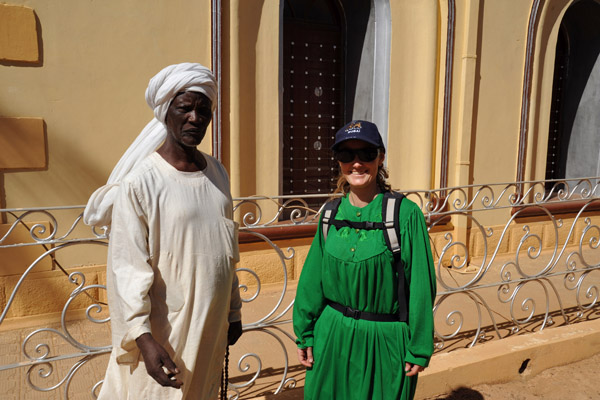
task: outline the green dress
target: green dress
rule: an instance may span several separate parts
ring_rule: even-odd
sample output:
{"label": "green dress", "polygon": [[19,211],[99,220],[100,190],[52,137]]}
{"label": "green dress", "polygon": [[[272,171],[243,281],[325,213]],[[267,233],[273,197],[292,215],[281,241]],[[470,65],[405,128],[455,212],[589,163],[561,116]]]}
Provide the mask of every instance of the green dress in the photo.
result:
{"label": "green dress", "polygon": [[[427,230],[422,212],[415,203],[405,198],[400,207],[400,241],[408,294],[408,322],[375,322],[347,317],[327,305],[327,299],[358,310],[376,313],[388,314],[397,312],[397,276],[392,253],[387,247],[381,230],[363,230],[344,227],[339,230],[331,226],[325,243],[319,226],[299,279],[293,315],[293,322],[299,348],[313,347],[314,366],[307,370],[304,394],[305,399],[413,399],[418,377],[405,377],[405,362],[427,366],[433,351],[433,320],[432,309],[436,291],[435,274]],[[363,208],[352,206],[346,195],[342,200],[335,218],[341,220],[382,222],[382,193]]]}

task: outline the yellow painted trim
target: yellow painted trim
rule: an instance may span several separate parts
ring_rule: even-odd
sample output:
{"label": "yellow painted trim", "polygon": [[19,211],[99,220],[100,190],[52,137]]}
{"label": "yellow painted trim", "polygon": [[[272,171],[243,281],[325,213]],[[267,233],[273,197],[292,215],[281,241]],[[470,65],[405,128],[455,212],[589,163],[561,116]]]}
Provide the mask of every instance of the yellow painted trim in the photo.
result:
{"label": "yellow painted trim", "polygon": [[33,63],[38,62],[40,59],[38,44],[38,35],[36,19],[33,8],[12,5],[0,4],[0,60]]}
{"label": "yellow painted trim", "polygon": [[40,118],[20,118],[0,117],[0,171],[41,170],[47,168],[46,140],[44,128],[44,120]]}

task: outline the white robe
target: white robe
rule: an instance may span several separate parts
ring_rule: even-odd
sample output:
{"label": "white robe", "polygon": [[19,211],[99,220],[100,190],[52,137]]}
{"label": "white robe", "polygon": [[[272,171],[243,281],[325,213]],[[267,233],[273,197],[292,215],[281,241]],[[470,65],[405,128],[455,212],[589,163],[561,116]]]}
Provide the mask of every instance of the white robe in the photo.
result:
{"label": "white robe", "polygon": [[[107,275],[108,297],[111,320],[113,348],[99,399],[202,399],[215,398],[218,392],[227,337],[228,323],[241,320],[241,301],[234,267],[239,258],[237,242],[237,224],[231,220],[233,211],[227,173],[221,164],[213,157],[203,154],[209,165],[201,172],[179,172],[155,152],[138,165],[122,182],[114,205],[110,237]],[[138,336],[149,331],[167,351],[181,372],[178,376],[184,383],[181,389],[160,386],[147,373],[135,341]]]}

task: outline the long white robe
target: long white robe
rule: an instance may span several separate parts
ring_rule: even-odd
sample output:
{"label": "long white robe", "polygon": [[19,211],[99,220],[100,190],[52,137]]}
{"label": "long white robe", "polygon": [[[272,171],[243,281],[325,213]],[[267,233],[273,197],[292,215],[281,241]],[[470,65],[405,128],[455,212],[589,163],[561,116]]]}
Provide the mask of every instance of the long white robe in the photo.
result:
{"label": "long white robe", "polygon": [[[109,247],[107,281],[113,348],[99,399],[214,399],[218,392],[229,323],[241,320],[241,301],[234,266],[239,257],[237,242],[237,224],[231,220],[233,211],[227,173],[217,160],[205,154],[208,165],[202,172],[179,172],[155,152],[148,157],[128,175],[121,184],[113,210]],[[154,381],[148,374],[134,339],[146,332],[151,332],[154,338],[164,346],[181,372],[178,376],[184,383],[182,389],[164,388]]]}

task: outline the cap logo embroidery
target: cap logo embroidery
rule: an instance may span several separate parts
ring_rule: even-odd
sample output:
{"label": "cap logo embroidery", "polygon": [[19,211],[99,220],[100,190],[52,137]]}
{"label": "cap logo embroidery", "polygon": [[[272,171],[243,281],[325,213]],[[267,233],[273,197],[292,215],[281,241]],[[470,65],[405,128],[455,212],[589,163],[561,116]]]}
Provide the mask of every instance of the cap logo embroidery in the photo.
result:
{"label": "cap logo embroidery", "polygon": [[361,122],[355,122],[350,124],[349,124],[345,131],[348,133],[352,132],[356,132],[360,131],[361,127]]}

